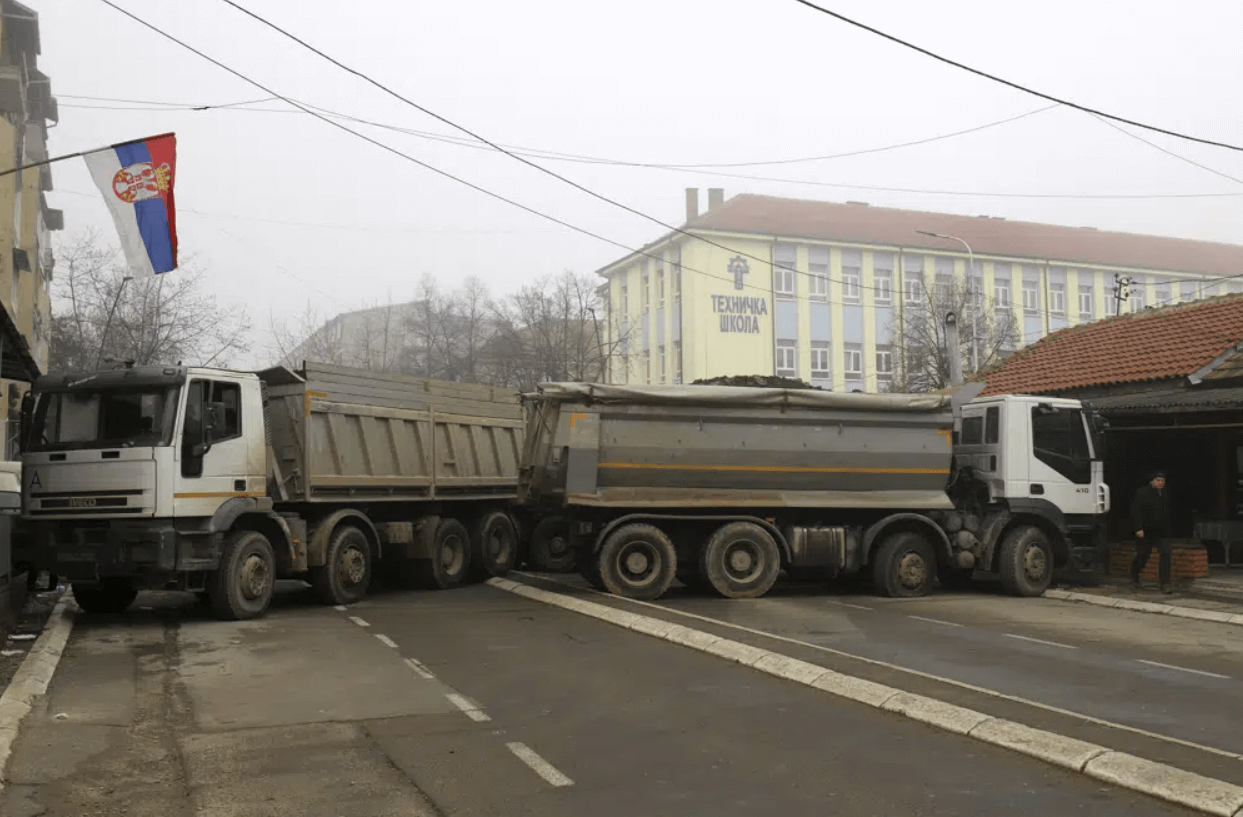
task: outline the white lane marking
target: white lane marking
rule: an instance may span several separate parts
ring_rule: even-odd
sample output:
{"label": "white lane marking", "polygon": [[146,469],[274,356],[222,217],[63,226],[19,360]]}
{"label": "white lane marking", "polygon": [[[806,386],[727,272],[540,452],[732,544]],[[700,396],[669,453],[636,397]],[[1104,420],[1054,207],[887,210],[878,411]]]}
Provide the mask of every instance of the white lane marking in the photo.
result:
{"label": "white lane marking", "polygon": [[1138,662],[1153,666],[1216,678],[1229,680],[1231,676],[1188,668],[1142,659],[1136,659]]}
{"label": "white lane marking", "polygon": [[650,602],[620,597],[604,592],[578,586],[551,577],[538,577],[523,571],[512,571],[511,575],[532,577],[579,592],[585,592],[646,607],[771,639],[923,678],[988,696],[1075,718],[1090,723],[1242,761],[1243,754],[1220,749],[1096,717],[930,673],[800,640]]}
{"label": "white lane marking", "polygon": [[1017,634],[1005,634],[1006,638],[1007,637],[1050,646],[1066,649],[1079,649],[1074,645],[1070,645]]}
{"label": "white lane marking", "polygon": [[376,633],[378,634],[374,634],[377,639],[384,644],[392,648],[397,649],[398,645],[391,639],[385,635]]}
{"label": "white lane marking", "polygon": [[960,628],[965,626],[961,624],[937,619],[914,615],[908,615],[909,618],[940,625]]}
{"label": "white lane marking", "polygon": [[435,676],[423,665],[415,659],[406,658],[405,662],[420,678],[427,679],[434,679]]}
{"label": "white lane marking", "polygon": [[446,697],[460,709],[465,714],[473,720],[479,722],[487,721],[491,720],[489,716],[473,703],[458,693],[446,693]]}
{"label": "white lane marking", "polygon": [[368,622],[356,616],[350,616],[349,618],[352,622],[361,627],[369,627],[370,625]]}
{"label": "white lane marking", "polygon": [[840,606],[867,611],[874,611],[874,608],[833,600],[828,600],[833,604]]}
{"label": "white lane marking", "polygon": [[573,785],[573,781],[562,773],[531,749],[524,744],[519,742],[506,743],[507,748],[547,782],[556,787],[564,787]]}
{"label": "white lane marking", "polygon": [[339,612],[345,612],[347,609],[347,607],[343,605],[338,605],[334,607],[334,609]]}

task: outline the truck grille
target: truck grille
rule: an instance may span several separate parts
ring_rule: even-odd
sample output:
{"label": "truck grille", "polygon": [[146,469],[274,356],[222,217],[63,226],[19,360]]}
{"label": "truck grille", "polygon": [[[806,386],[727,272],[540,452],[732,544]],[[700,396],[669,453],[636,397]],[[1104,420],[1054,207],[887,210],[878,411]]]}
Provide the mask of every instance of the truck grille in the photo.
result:
{"label": "truck grille", "polygon": [[32,508],[27,509],[30,516],[51,515],[89,515],[103,512],[109,514],[135,514],[142,513],[140,489],[116,491],[86,491],[53,493],[35,492],[30,494]]}

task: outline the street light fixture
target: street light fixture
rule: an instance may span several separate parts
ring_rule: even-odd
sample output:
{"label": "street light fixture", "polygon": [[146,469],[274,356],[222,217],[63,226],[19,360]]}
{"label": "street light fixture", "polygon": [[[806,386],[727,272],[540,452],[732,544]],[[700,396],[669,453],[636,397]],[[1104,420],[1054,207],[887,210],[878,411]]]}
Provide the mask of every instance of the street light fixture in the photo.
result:
{"label": "street light fixture", "polygon": [[126,284],[134,278],[131,276],[126,276],[121,279],[119,287],[109,314],[101,340],[95,368],[98,370],[101,364],[111,322]]}
{"label": "street light fixture", "polygon": [[974,275],[975,269],[973,252],[969,244],[964,240],[955,236],[922,230],[916,230],[917,233],[931,237],[959,242],[966,248],[969,258],[969,264],[967,277],[971,307],[972,328],[971,349],[971,365],[973,373],[978,373],[977,344],[978,332],[978,324],[977,320],[978,310],[974,290]]}

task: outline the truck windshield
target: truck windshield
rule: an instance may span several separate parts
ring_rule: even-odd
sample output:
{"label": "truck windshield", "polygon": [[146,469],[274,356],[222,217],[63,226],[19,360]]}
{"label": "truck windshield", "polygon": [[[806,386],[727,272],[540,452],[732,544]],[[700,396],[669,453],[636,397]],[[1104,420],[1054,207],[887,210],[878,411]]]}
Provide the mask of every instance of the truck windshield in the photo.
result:
{"label": "truck windshield", "polygon": [[34,415],[28,450],[35,451],[129,447],[167,446],[171,439],[179,388],[160,385],[136,388],[48,392],[41,395]]}

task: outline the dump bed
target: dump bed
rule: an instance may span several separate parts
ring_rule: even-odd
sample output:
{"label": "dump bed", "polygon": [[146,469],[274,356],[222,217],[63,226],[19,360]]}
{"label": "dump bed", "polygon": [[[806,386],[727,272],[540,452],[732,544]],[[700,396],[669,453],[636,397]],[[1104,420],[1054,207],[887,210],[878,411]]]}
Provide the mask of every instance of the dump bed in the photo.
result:
{"label": "dump bed", "polygon": [[705,386],[636,387],[553,383],[542,385],[538,393],[527,395],[528,417],[520,496],[526,502],[548,506],[585,506],[671,508],[747,507],[952,508],[945,490],[951,466],[953,415],[952,399],[947,395],[871,395],[799,390]]}
{"label": "dump bed", "polygon": [[501,388],[424,379],[307,362],[301,372],[280,368],[262,372],[269,434],[269,491],[277,501],[296,502],[357,501],[396,501],[515,496],[523,427],[519,392]]}

